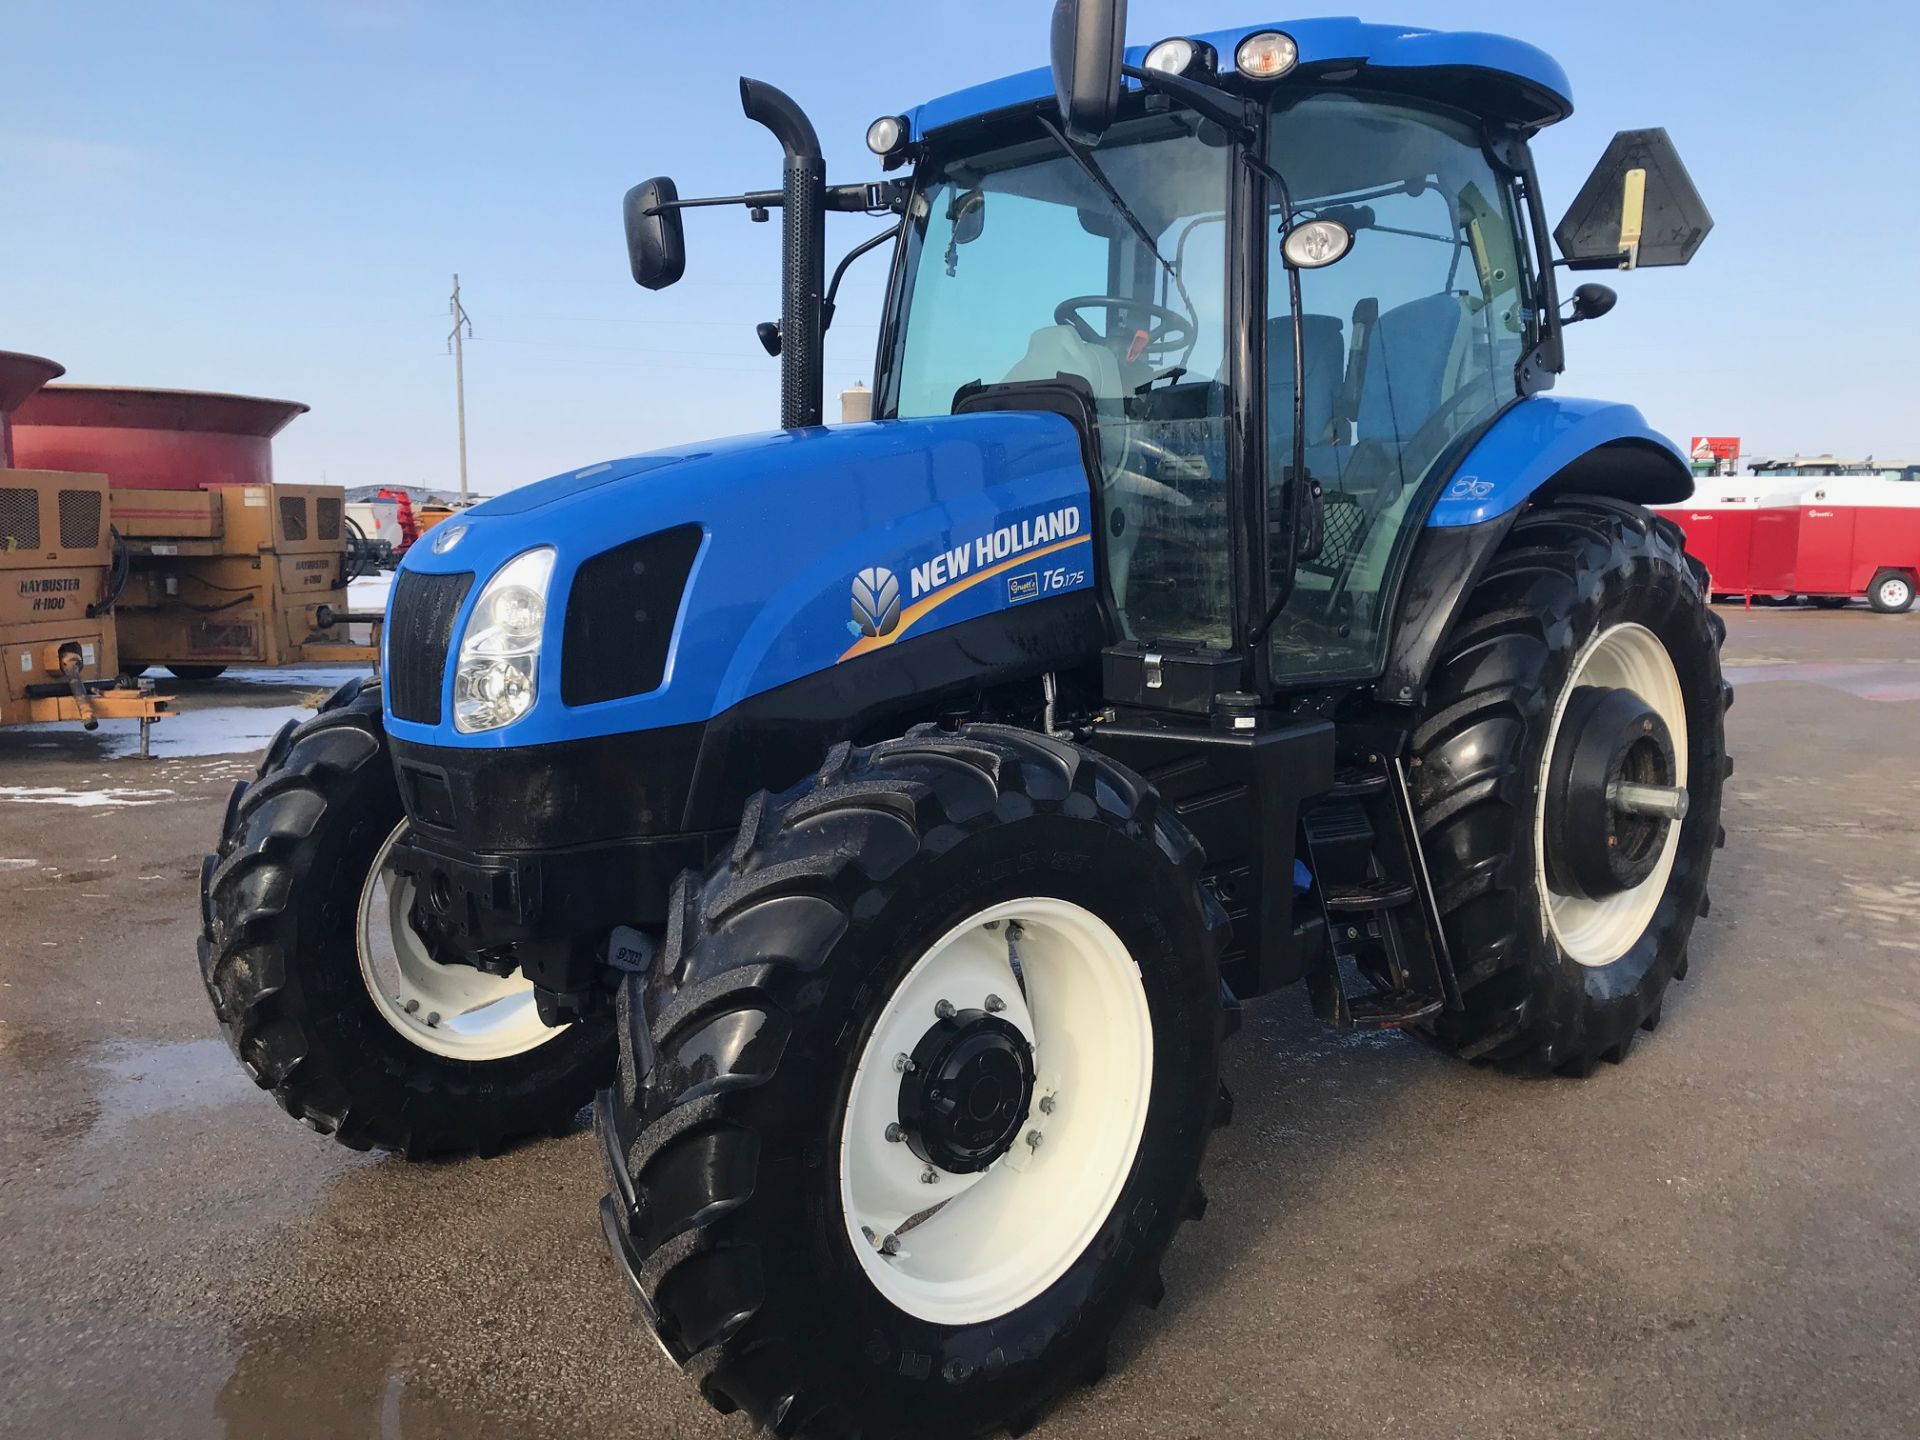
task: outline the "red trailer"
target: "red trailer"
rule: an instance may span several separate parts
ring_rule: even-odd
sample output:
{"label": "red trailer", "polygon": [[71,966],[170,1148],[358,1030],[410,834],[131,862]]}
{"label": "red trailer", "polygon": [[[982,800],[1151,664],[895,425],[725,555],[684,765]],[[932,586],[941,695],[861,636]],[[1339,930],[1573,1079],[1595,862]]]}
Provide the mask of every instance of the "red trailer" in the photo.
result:
{"label": "red trailer", "polygon": [[1876,610],[1898,613],[1912,608],[1920,584],[1920,467],[1824,460],[1763,467],[1746,477],[1703,477],[1690,503],[1666,508],[1687,532],[1689,550],[1708,567],[1714,595],[1787,598],[1803,595],[1817,604],[1840,605],[1863,595]]}

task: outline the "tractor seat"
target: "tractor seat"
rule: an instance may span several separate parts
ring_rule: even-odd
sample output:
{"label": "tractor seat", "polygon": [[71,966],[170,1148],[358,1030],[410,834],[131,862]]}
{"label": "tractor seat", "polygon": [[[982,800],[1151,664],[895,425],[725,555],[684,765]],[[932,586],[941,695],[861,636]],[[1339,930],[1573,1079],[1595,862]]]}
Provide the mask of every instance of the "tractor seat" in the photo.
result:
{"label": "tractor seat", "polygon": [[[1307,314],[1302,317],[1302,348],[1305,365],[1304,405],[1306,456],[1309,473],[1327,484],[1336,483],[1343,468],[1347,447],[1334,441],[1346,439],[1333,424],[1336,403],[1342,384],[1345,359],[1342,321],[1333,315]],[[1294,353],[1291,316],[1282,316],[1268,321],[1269,469],[1277,479],[1292,462]]]}
{"label": "tractor seat", "polygon": [[[1471,318],[1461,295],[1443,291],[1381,313],[1365,346],[1363,373],[1355,412],[1358,443],[1375,442],[1392,458],[1396,471],[1407,445],[1463,385],[1491,383],[1473,364]],[[1402,485],[1418,480],[1418,474],[1400,474],[1395,477]]]}

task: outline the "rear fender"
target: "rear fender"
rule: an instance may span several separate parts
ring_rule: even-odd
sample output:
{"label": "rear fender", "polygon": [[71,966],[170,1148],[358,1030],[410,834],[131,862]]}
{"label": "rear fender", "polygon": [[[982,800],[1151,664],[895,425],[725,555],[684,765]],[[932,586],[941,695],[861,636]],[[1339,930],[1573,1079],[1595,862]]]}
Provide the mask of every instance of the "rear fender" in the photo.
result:
{"label": "rear fender", "polygon": [[1480,437],[1443,490],[1427,520],[1428,529],[1474,526],[1518,511],[1528,500],[1556,493],[1603,494],[1645,505],[1684,502],[1693,494],[1693,478],[1685,455],[1671,440],[1651,429],[1635,406],[1538,393],[1513,405]]}
{"label": "rear fender", "polygon": [[1693,475],[1677,445],[1651,429],[1633,406],[1542,394],[1518,402],[1488,429],[1462,461],[1421,531],[1400,590],[1386,668],[1378,690],[1379,698],[1395,704],[1419,704],[1437,656],[1472,591],[1513,524],[1529,503],[1568,494],[1601,495],[1645,505],[1681,502],[1692,496]]}

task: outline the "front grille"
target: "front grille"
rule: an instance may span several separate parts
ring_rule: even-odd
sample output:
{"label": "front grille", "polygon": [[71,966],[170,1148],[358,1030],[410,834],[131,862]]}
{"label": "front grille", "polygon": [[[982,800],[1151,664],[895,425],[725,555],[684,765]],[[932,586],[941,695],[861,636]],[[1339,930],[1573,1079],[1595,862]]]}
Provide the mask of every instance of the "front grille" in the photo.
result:
{"label": "front grille", "polygon": [[0,488],[0,550],[15,551],[31,549],[38,551],[41,541],[38,492],[32,489]]}
{"label": "front grille", "polygon": [[306,503],[303,497],[291,496],[281,498],[279,504],[281,527],[284,539],[289,542],[305,541],[308,535]]}
{"label": "front grille", "polygon": [[58,511],[62,547],[69,549],[90,549],[99,547],[102,512],[102,493],[96,490],[63,490],[58,493]]}
{"label": "front grille", "polygon": [[321,541],[334,541],[340,538],[342,531],[343,501],[336,497],[317,497],[314,501],[315,538]]}
{"label": "front grille", "polygon": [[687,525],[648,536],[593,557],[579,567],[567,603],[561,672],[561,695],[566,706],[580,706],[647,693],[661,685],[681,596],[704,533],[698,525]]}
{"label": "front grille", "polygon": [[442,690],[454,622],[475,578],[472,573],[434,574],[401,571],[394,586],[386,632],[389,695],[393,714],[401,720],[430,725],[440,725],[443,714]]}

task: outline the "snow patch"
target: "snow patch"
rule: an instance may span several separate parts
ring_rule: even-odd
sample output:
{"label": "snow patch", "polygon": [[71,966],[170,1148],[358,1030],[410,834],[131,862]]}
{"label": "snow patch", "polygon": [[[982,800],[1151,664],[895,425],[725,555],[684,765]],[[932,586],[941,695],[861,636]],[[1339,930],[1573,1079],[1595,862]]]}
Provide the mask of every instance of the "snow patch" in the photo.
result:
{"label": "snow patch", "polygon": [[[172,713],[152,727],[151,751],[156,758],[191,757],[249,753],[263,750],[287,721],[306,719],[314,713],[310,707],[294,706],[216,708]],[[138,754],[138,728],[110,736],[108,754],[117,757]]]}
{"label": "snow patch", "polygon": [[349,606],[355,610],[385,610],[394,580],[393,572],[383,572],[376,575],[365,576],[351,581],[348,586]]}
{"label": "snow patch", "polygon": [[237,682],[303,690],[324,690],[330,693],[348,680],[372,673],[365,667],[336,667],[272,668],[229,670],[217,683]]}
{"label": "snow patch", "polygon": [[[86,809],[146,805],[173,798],[177,792],[170,789],[145,790],[123,787],[110,787],[98,790],[71,790],[49,786],[0,786],[0,800],[29,804],[54,804]],[[20,862],[0,862],[5,868],[16,868]]]}

